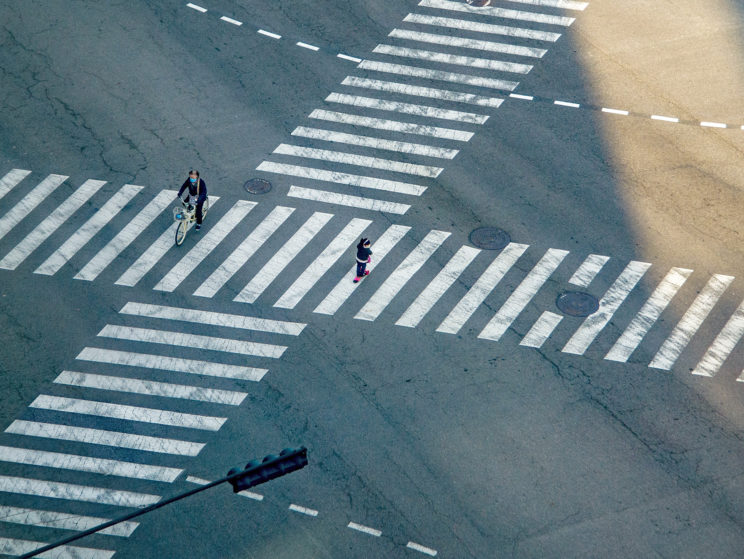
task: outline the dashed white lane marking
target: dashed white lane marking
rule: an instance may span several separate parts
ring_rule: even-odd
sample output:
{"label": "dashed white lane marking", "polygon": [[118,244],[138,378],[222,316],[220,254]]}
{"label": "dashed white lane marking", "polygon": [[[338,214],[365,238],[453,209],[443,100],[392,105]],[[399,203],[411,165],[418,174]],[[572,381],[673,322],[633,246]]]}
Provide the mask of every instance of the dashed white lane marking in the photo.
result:
{"label": "dashed white lane marking", "polygon": [[107,459],[12,447],[0,446],[0,461],[44,467],[81,471],[104,475],[171,483],[182,473],[181,469],[165,467]]}
{"label": "dashed white lane marking", "polygon": [[489,34],[493,34],[552,42],[556,41],[560,38],[561,34],[507,26],[481,23],[467,20],[462,20],[451,18],[430,16],[418,14],[408,14],[403,21],[413,23],[443,27],[477,32]]}
{"label": "dashed white lane marking", "polygon": [[409,541],[406,546],[408,548],[422,553],[433,557],[437,555],[437,551],[433,549],[424,546],[415,542]]}
{"label": "dashed white lane marking", "polygon": [[547,50],[543,49],[473,39],[461,37],[420,32],[398,29],[394,29],[387,36],[418,42],[424,42],[441,45],[514,55],[541,58],[546,54]]}
{"label": "dashed white lane marking", "polygon": [[223,417],[215,417],[191,414],[160,409],[145,408],[119,404],[46,395],[41,394],[29,406],[30,408],[41,409],[119,419],[130,421],[213,431],[218,431],[227,419]]}
{"label": "dashed white lane marking", "polygon": [[571,102],[559,100],[554,100],[554,104],[556,105],[568,107],[573,108],[580,108],[580,104],[578,103]]}
{"label": "dashed white lane marking", "polygon": [[[10,523],[67,530],[81,531],[86,530],[107,522],[111,519],[51,511],[8,506],[0,506],[0,521]],[[121,537],[129,537],[139,525],[137,522],[125,521],[118,524],[99,531],[99,534]]]}
{"label": "dashed white lane marking", "polygon": [[[42,554],[41,557],[69,558],[81,559],[109,559],[114,556],[115,551],[104,550],[100,549],[74,546],[61,546],[53,551],[54,555]],[[32,552],[41,547],[45,546],[49,542],[44,542],[11,538],[0,537],[0,554],[7,555],[18,556]]]}
{"label": "dashed white lane marking", "polygon": [[534,97],[529,95],[518,94],[514,93],[509,93],[509,97],[517,99],[530,101],[534,100]]}
{"label": "dashed white lane marking", "polygon": [[223,16],[219,18],[224,22],[230,23],[237,26],[242,26],[242,22],[226,16]]}
{"label": "dashed white lane marking", "polygon": [[520,342],[520,345],[527,347],[540,348],[552,333],[557,326],[562,321],[563,316],[545,310]]}
{"label": "dashed white lane marking", "polygon": [[258,29],[257,33],[276,39],[281,39],[282,36],[278,34],[267,31],[262,29]]}
{"label": "dashed white lane marking", "polygon": [[565,26],[570,26],[575,20],[575,18],[552,15],[539,13],[505,9],[490,6],[482,7],[474,7],[467,4],[448,0],[421,0],[418,5],[422,7],[432,8],[476,14],[494,17],[501,19],[509,19],[554,25]]}
{"label": "dashed white lane marking", "polygon": [[679,122],[679,119],[675,117],[671,117],[659,115],[651,115],[651,119],[668,122],[677,123]]}
{"label": "dashed white lane marking", "polygon": [[621,362],[626,362],[631,355],[654,324],[679,290],[684,284],[692,272],[690,269],[672,268],[660,283],[617,341],[606,355],[604,359]]}
{"label": "dashed white lane marking", "polygon": [[648,366],[664,370],[669,370],[702,324],[723,293],[735,278],[730,276],[716,274],[710,278],[706,285],[693,302],[678,323],[675,328],[658,351]]}
{"label": "dashed white lane marking", "polygon": [[309,44],[302,42],[297,42],[296,45],[303,48],[314,51],[320,51],[319,47]]}
{"label": "dashed white lane marking", "polygon": [[59,384],[110,391],[122,392],[152,396],[200,401],[226,405],[236,406],[240,405],[248,393],[225,390],[136,379],[125,378],[70,371],[63,371],[53,382]]}
{"label": "dashed white lane marking", "polygon": [[4,432],[8,433],[36,437],[78,442],[96,445],[110,446],[159,453],[189,456],[197,456],[205,444],[186,441],[96,429],[22,420],[14,420]]}
{"label": "dashed white lane marking", "polygon": [[602,107],[602,112],[613,114],[619,114],[617,115],[627,116],[629,115],[629,111],[625,110],[615,109],[610,108]]}
{"label": "dashed white lane marking", "polygon": [[350,522],[346,525],[349,528],[366,534],[377,537],[381,536],[382,532],[379,530],[369,527],[354,522]]}
{"label": "dashed white lane marking", "polygon": [[589,254],[584,261],[568,281],[571,284],[583,287],[588,287],[599,272],[610,258],[608,256],[593,254]]}
{"label": "dashed white lane marking", "polygon": [[28,175],[32,172],[30,170],[12,169],[7,174],[0,179],[0,199],[2,198]]}
{"label": "dashed white lane marking", "polygon": [[344,54],[339,52],[336,56],[339,58],[357,63],[361,62],[362,59]]}
{"label": "dashed white lane marking", "polygon": [[700,126],[706,127],[723,128],[727,128],[727,124],[718,122],[700,121]]}
{"label": "dashed white lane marking", "polygon": [[289,190],[286,196],[308,200],[369,210],[379,212],[403,215],[410,209],[410,205],[369,198],[365,198],[351,195],[302,187],[291,185]]}
{"label": "dashed white lane marking", "polygon": [[513,3],[519,3],[527,5],[543,6],[571,10],[583,11],[588,6],[588,2],[583,2],[571,0],[504,0]]}
{"label": "dashed white lane marking", "polygon": [[144,507],[158,502],[162,498],[157,495],[146,494],[100,487],[86,486],[59,482],[7,476],[0,475],[0,492],[13,493],[59,499],[107,504],[124,507]]}
{"label": "dashed white lane marking", "polygon": [[186,6],[195,10],[201,13],[205,13],[208,11],[207,9],[195,4],[191,3],[187,3]]}
{"label": "dashed white lane marking", "polygon": [[64,182],[69,177],[60,175],[52,174],[47,177],[32,190],[0,219],[0,240],[20,222]]}
{"label": "dashed white lane marking", "polygon": [[[692,374],[711,377],[715,375],[728,357],[744,334],[744,301],[743,301],[724,326],[693,371]],[[743,380],[741,375],[737,380]]]}
{"label": "dashed white lane marking", "polygon": [[531,65],[488,59],[456,55],[425,50],[400,47],[390,45],[380,44],[373,49],[373,52],[393,56],[397,56],[440,63],[487,69],[494,71],[499,71],[526,74],[532,69]]}
{"label": "dashed white lane marking", "polygon": [[298,505],[294,504],[290,504],[289,509],[295,512],[314,517],[318,516],[318,511],[313,509]]}

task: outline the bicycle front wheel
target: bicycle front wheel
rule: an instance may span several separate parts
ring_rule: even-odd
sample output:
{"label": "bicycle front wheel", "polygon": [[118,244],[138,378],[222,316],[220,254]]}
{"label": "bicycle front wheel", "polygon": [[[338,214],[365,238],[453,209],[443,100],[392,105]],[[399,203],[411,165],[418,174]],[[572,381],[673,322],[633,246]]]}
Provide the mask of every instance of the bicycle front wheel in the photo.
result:
{"label": "bicycle front wheel", "polygon": [[188,223],[185,219],[184,221],[180,221],[176,229],[175,236],[175,242],[177,246],[181,245],[185,239],[188,228]]}

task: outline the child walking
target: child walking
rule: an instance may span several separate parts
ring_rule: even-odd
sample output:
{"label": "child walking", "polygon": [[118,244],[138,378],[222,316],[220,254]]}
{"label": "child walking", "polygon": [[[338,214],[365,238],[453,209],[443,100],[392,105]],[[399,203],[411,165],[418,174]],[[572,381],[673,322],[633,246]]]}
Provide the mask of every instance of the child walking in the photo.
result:
{"label": "child walking", "polygon": [[367,265],[371,260],[372,250],[369,248],[371,243],[369,239],[365,238],[361,238],[361,239],[357,246],[356,265],[356,276],[353,281],[357,284],[361,278],[369,274],[369,271],[365,270]]}

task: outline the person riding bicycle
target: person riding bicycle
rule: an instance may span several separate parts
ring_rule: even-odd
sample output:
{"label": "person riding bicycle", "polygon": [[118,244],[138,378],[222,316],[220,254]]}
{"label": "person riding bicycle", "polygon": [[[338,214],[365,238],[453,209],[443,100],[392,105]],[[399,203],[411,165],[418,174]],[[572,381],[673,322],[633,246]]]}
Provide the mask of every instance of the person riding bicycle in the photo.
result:
{"label": "person riding bicycle", "polygon": [[184,203],[189,203],[190,198],[194,197],[196,209],[196,221],[195,230],[200,230],[202,221],[202,210],[204,203],[207,198],[207,188],[204,180],[199,177],[199,170],[190,170],[188,179],[183,183],[178,192],[178,196],[180,199],[182,194],[188,187],[188,193],[186,197],[182,199]]}

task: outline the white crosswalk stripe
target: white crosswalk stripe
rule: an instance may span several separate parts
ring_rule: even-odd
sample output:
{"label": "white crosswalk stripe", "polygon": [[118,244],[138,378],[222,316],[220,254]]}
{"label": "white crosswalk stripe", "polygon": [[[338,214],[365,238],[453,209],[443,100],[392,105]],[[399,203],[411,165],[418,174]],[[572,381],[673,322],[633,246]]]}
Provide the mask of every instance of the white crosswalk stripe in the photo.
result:
{"label": "white crosswalk stripe", "polygon": [[360,96],[336,93],[332,93],[327,96],[325,101],[380,110],[399,112],[409,114],[430,118],[435,118],[475,124],[484,124],[489,117],[485,115],[421,105]]}
{"label": "white crosswalk stripe", "polygon": [[276,231],[294,211],[294,208],[276,206],[267,216],[212,273],[195,291],[193,295],[204,297],[213,297],[256,252]]}
{"label": "white crosswalk stripe", "polygon": [[595,313],[588,316],[562,349],[563,352],[572,354],[583,355],[599,333],[603,330],[616,311],[640,280],[651,265],[650,263],[631,261],[599,302],[599,308]]}
{"label": "white crosswalk stripe", "polygon": [[716,274],[712,276],[682,317],[660,348],[648,366],[668,371],[672,367],[684,349],[698,330],[723,293],[735,278],[730,276]]}
{"label": "white crosswalk stripe", "polygon": [[344,228],[312,263],[297,279],[283,295],[274,303],[274,307],[293,309],[340,257],[373,221],[363,219],[353,218]]}
{"label": "white crosswalk stripe", "polygon": [[16,186],[27,176],[32,172],[28,170],[16,169],[12,169],[0,179],[0,199],[2,198]]}
{"label": "white crosswalk stripe", "polygon": [[232,353],[278,359],[288,347],[271,344],[199,335],[189,332],[178,332],[113,325],[108,324],[99,332],[98,336],[134,341],[177,346]]}
{"label": "white crosswalk stripe", "polygon": [[257,204],[253,202],[239,200],[206,234],[153,288],[157,290],[170,292],[176,289],[186,278],[238,224]]}
{"label": "white crosswalk stripe", "polygon": [[584,261],[568,281],[572,284],[584,287],[588,287],[592,281],[600,271],[605,264],[609,259],[609,257],[595,254],[590,254]]}
{"label": "white crosswalk stripe", "polygon": [[393,202],[338,193],[302,187],[291,185],[289,190],[287,196],[308,200],[352,207],[361,209],[401,215],[405,214],[410,207],[410,205]]}
{"label": "white crosswalk stripe", "polygon": [[660,283],[617,341],[606,355],[604,359],[621,362],[626,362],[631,355],[671,301],[678,291],[684,284],[693,270],[680,268],[672,268]]}
{"label": "white crosswalk stripe", "polygon": [[69,371],[64,371],[54,379],[54,383],[79,387],[171,398],[193,400],[219,404],[236,406],[240,405],[247,395],[246,393],[219,389],[214,389],[160,382]]}
{"label": "white crosswalk stripe", "polygon": [[161,192],[152,200],[103,248],[75,275],[75,279],[94,281],[102,271],[145,230],[148,224],[152,221],[174,200],[176,192],[166,190]]}
{"label": "white crosswalk stripe", "polygon": [[546,253],[509,297],[496,314],[479,334],[477,338],[495,341],[500,340],[502,336],[560,264],[568,253],[568,251],[556,249],[549,249]]}
{"label": "white crosswalk stripe", "polygon": [[443,333],[457,334],[467,321],[526,250],[528,245],[513,243],[509,243],[494,260],[453,309],[435,331]]}
{"label": "white crosswalk stripe", "polygon": [[561,35],[557,33],[500,25],[481,23],[472,21],[450,18],[417,14],[408,14],[404,19],[406,22],[450,28],[489,34],[494,34],[512,37],[554,42],[558,40]]}
{"label": "white crosswalk stripe", "polygon": [[82,226],[36,269],[34,273],[48,275],[53,275],[73,257],[107,224],[119,213],[126,203],[141,191],[143,187],[126,184],[116,193]]}
{"label": "white crosswalk stripe", "polygon": [[[356,270],[355,264],[344,278],[343,276],[336,285],[323,300],[314,310],[315,313],[333,315],[340,307],[351,295],[360,284],[351,282]],[[375,266],[379,264],[389,252],[403,237],[411,228],[407,226],[395,225],[391,225],[386,230],[374,244],[372,247]]]}
{"label": "white crosswalk stripe", "polygon": [[[61,546],[51,551],[55,555],[50,555],[47,553],[41,554],[40,557],[53,557],[61,559],[109,559],[114,556],[115,551],[75,546]],[[0,554],[16,556],[30,553],[47,544],[47,542],[43,542],[10,538],[0,537]]]}
{"label": "white crosswalk stripe", "polygon": [[422,42],[447,46],[476,50],[537,58],[543,57],[547,52],[547,50],[533,47],[529,47],[510,44],[493,42],[449,35],[444,35],[399,29],[395,29],[387,35],[390,37],[418,42]]}
{"label": "white crosswalk stripe", "polygon": [[554,25],[569,26],[575,21],[575,18],[552,15],[539,13],[505,9],[490,6],[482,7],[474,7],[460,2],[456,2],[449,0],[421,0],[418,6],[482,15],[495,17],[503,19],[509,19]]}
{"label": "white crosswalk stripe", "polygon": [[123,420],[212,431],[219,431],[227,418],[198,415],[159,409],[147,408],[104,402],[46,395],[41,394],[28,406],[31,408],[119,419]]}
{"label": "white crosswalk stripe", "polygon": [[[53,528],[64,530],[83,531],[103,524],[112,519],[72,514],[70,513],[9,506],[0,506],[0,522],[19,524],[30,526]],[[98,534],[122,537],[129,537],[139,525],[137,522],[125,521],[118,524],[99,531]]]}
{"label": "white crosswalk stripe", "polygon": [[145,354],[114,350],[85,347],[75,359],[126,366],[166,370],[184,373],[254,381],[259,382],[267,371],[263,369],[219,363],[149,354]]}
{"label": "white crosswalk stripe", "polygon": [[320,212],[315,212],[262,268],[234,299],[235,302],[253,303],[305,247],[330,220],[334,215]]}
{"label": "white crosswalk stripe", "polygon": [[197,456],[205,444],[186,441],[96,429],[56,424],[19,420],[14,420],[5,431],[7,433],[35,437],[47,438],[91,444],[117,447],[157,453],[192,456]]}
{"label": "white crosswalk stripe", "polygon": [[414,49],[381,44],[376,46],[373,50],[375,53],[409,58],[447,64],[486,69],[496,71],[526,74],[532,69],[532,65],[457,55],[418,49]]}
{"label": "white crosswalk stripe", "polygon": [[556,327],[562,320],[563,316],[545,310],[520,342],[520,345],[527,347],[540,348],[552,333]]}
{"label": "white crosswalk stripe", "polygon": [[[179,224],[178,222],[174,222],[159,236],[157,240],[150,245],[137,259],[115,282],[116,285],[120,285],[132,287],[136,285],[165,255],[168,251],[174,247],[174,243],[175,231]],[[219,201],[220,196],[209,196],[210,209]],[[188,224],[188,230],[192,229],[196,223],[192,222]]]}
{"label": "white crosswalk stripe", "polygon": [[49,215],[40,222],[25,238],[0,260],[0,269],[14,270],[35,250],[59,228],[75,212],[86,202],[104,185],[106,181],[88,180],[63,202]]}
{"label": "white crosswalk stripe", "polygon": [[[710,377],[715,375],[744,335],[744,300],[729,319],[712,344],[706,351],[703,357],[692,372],[692,374]],[[736,380],[743,380],[744,373]]]}
{"label": "white crosswalk stripe", "polygon": [[588,2],[584,2],[571,0],[504,0],[513,3],[519,3],[527,5],[543,6],[569,10],[576,10],[583,11],[588,6]]}
{"label": "white crosswalk stripe", "polygon": [[498,108],[503,102],[503,98],[494,98],[475,94],[406,84],[381,80],[349,76],[342,81],[342,85],[413,96],[423,97],[493,108]]}
{"label": "white crosswalk stripe", "polygon": [[518,82],[507,80],[481,77],[469,74],[465,74],[398,64],[369,60],[364,60],[357,66],[361,69],[385,73],[422,78],[428,80],[444,81],[468,85],[476,87],[487,88],[500,90],[513,91],[518,86]]}
{"label": "white crosswalk stripe", "polygon": [[395,324],[401,326],[415,328],[436,303],[459,277],[465,269],[481,251],[478,249],[463,245],[447,264],[418,296],[414,302],[408,307]]}
{"label": "white crosswalk stripe", "polygon": [[4,446],[0,446],[0,461],[21,464],[86,472],[104,475],[171,483],[182,473],[182,469],[163,467],[137,463],[52,452]]}
{"label": "white crosswalk stripe", "polygon": [[64,182],[69,177],[61,175],[51,174],[40,183],[33,189],[29,193],[4,215],[0,219],[0,240],[4,237],[30,213]]}
{"label": "white crosswalk stripe", "polygon": [[328,130],[305,127],[298,127],[293,131],[292,135],[325,141],[372,148],[374,149],[391,151],[437,158],[452,159],[457,155],[458,150],[413,143],[396,141],[373,137],[355,135]]}
{"label": "white crosswalk stripe", "polygon": [[397,161],[377,158],[342,152],[306,147],[284,144],[280,144],[273,153],[297,157],[315,159],[355,166],[360,166],[389,171],[433,178],[437,177],[444,169],[440,167],[427,166]]}
{"label": "white crosswalk stripe", "polygon": [[451,234],[448,232],[432,230],[386,279],[373,295],[355,316],[356,319],[373,321],[379,316],[416,272],[421,268],[432,255]]}

